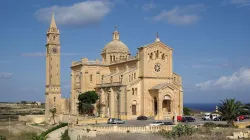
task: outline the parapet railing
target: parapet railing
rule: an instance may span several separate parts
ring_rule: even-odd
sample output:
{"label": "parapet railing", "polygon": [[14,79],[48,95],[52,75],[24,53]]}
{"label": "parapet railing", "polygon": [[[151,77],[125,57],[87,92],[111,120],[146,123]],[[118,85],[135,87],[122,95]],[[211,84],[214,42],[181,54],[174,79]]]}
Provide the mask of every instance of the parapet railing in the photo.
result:
{"label": "parapet railing", "polygon": [[90,125],[86,126],[74,126],[75,129],[87,129],[91,131],[96,131],[96,132],[101,134],[110,133],[141,133],[148,133],[157,132],[161,130],[171,131],[173,126],[155,126],[116,126],[118,125],[112,126],[93,126]]}

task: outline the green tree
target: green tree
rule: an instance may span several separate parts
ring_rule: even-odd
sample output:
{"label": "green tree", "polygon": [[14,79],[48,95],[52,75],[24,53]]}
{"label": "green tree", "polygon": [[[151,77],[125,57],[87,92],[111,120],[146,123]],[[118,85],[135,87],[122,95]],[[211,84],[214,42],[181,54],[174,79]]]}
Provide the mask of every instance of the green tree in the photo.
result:
{"label": "green tree", "polygon": [[54,124],[56,124],[55,121],[56,112],[56,108],[52,108],[51,110],[50,108],[50,112],[51,112]]}
{"label": "green tree", "polygon": [[239,101],[234,100],[236,99],[225,99],[223,102],[222,100],[220,104],[219,102],[218,109],[218,111],[221,113],[222,117],[226,119],[227,120],[227,124],[231,126],[233,125],[233,122],[238,115],[240,115],[241,110],[242,112],[243,107],[242,103]]}
{"label": "green tree", "polygon": [[190,109],[186,107],[184,107],[183,110],[184,115],[190,116],[191,114],[191,109]]}
{"label": "green tree", "polygon": [[99,98],[98,94],[94,91],[88,91],[84,93],[83,93],[78,96],[78,102],[79,100],[78,106],[78,110],[80,114],[91,114],[93,112],[94,108],[95,107],[91,104],[95,104],[96,102]]}
{"label": "green tree", "polygon": [[84,93],[83,93],[78,96],[78,101],[82,103],[89,104],[95,104],[96,102],[99,98],[98,94],[94,91],[88,91]]}
{"label": "green tree", "polygon": [[240,114],[245,115],[250,115],[250,103],[246,104],[245,104],[243,108],[243,112]]}

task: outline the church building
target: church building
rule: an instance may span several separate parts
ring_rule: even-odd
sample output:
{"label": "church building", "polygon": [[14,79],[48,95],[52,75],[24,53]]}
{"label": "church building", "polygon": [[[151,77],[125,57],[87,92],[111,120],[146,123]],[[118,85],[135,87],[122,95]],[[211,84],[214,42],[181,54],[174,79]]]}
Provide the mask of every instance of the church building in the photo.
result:
{"label": "church building", "polygon": [[[183,115],[183,95],[182,80],[180,76],[173,72],[173,49],[162,42],[161,41],[158,34],[154,42],[143,46],[139,47],[135,56],[131,56],[130,51],[127,45],[123,43],[120,34],[116,28],[111,37],[111,41],[105,45],[101,53],[102,60],[88,60],[88,58],[83,58],[77,62],[73,61],[71,65],[71,82],[70,109],[66,107],[66,99],[62,99],[57,103],[61,105],[61,112],[68,112],[64,110],[70,110],[70,114],[77,115],[78,113],[77,105],[79,94],[88,91],[95,90],[100,97],[100,101],[97,101],[104,105],[101,109],[100,117],[108,117],[126,119],[134,119],[141,115],[154,118],[158,120],[165,119],[172,119],[174,115]],[[52,76],[55,80],[56,81],[60,80],[60,72],[53,71]],[[49,98],[50,102],[52,102],[58,94],[52,94],[55,96]],[[52,52],[56,52],[59,51],[52,48]],[[60,85],[60,83],[53,83],[56,85]]]}

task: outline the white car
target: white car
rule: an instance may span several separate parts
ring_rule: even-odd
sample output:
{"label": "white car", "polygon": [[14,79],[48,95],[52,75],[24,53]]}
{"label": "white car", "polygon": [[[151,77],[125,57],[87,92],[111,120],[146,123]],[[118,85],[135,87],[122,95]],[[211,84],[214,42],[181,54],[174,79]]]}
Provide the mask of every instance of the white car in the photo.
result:
{"label": "white car", "polygon": [[148,125],[151,126],[155,126],[164,125],[164,122],[158,121],[156,121]]}

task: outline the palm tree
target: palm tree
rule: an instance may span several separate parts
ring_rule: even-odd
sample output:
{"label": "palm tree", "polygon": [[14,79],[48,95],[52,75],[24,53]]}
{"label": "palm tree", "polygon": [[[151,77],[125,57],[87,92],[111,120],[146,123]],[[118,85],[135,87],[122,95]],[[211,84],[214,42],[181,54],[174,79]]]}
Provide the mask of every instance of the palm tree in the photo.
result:
{"label": "palm tree", "polygon": [[52,112],[52,117],[54,122],[54,126],[56,124],[55,121],[56,112],[56,108],[51,108],[53,109],[50,109],[51,114]]}
{"label": "palm tree", "polygon": [[222,100],[220,104],[219,102],[218,109],[218,111],[223,115],[221,116],[227,120],[227,124],[229,125],[233,125],[233,123],[234,119],[238,116],[241,111],[243,107],[242,103],[239,101],[234,100],[236,99],[225,99],[223,102]]}

